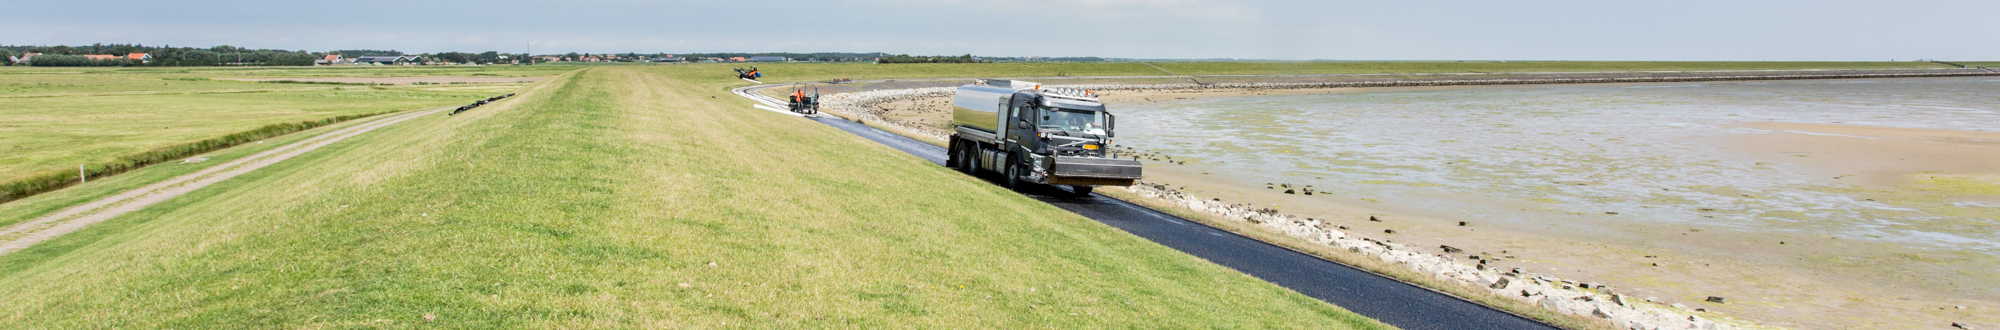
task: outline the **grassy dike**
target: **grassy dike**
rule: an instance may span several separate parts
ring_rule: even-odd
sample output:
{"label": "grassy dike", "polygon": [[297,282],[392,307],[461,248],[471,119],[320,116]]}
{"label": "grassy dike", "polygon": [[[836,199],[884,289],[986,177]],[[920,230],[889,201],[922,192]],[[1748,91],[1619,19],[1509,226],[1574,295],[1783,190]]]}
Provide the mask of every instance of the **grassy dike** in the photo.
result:
{"label": "grassy dike", "polygon": [[723,89],[733,83],[704,66],[583,69],[528,88],[521,96],[456,116],[431,116],[384,128],[0,259],[0,327],[374,327],[906,327],[1094,328],[1103,327],[1388,328],[1372,320],[1161,246],[818,124],[748,107]]}
{"label": "grassy dike", "polygon": [[538,73],[551,76],[578,67],[526,69],[505,67],[481,67],[474,70],[375,68],[42,68],[17,66],[0,68],[0,204],[76,184],[79,166],[83,164],[91,179],[105,178],[161,162],[174,161],[219,149],[356,118],[415,109],[460,105],[518,88],[520,84],[491,84],[455,86],[349,86],[286,84],[217,80],[208,77],[249,78],[351,76],[450,74],[493,76]]}

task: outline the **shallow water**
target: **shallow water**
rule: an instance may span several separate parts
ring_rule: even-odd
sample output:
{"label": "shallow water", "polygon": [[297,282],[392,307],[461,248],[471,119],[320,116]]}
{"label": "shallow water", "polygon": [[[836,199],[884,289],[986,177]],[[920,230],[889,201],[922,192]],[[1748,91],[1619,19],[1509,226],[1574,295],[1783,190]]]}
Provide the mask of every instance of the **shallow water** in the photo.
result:
{"label": "shallow water", "polygon": [[[1316,189],[1444,215],[1530,224],[1619,211],[1615,221],[1681,222],[1748,230],[1810,231],[1822,235],[1923,241],[2000,252],[2000,234],[1993,231],[1994,218],[1955,216],[1870,201],[1847,188],[1814,183],[1806,170],[1781,163],[1762,163],[1729,155],[1721,140],[1729,135],[1773,133],[1739,125],[1752,122],[1781,122],[1962,130],[2000,131],[2000,81],[1989,78],[1899,79],[1647,84],[1510,86],[1376,91],[1314,95],[1216,97],[1116,105],[1121,121],[1119,144],[1159,151],[1254,183],[1279,182],[1314,185]],[[1907,224],[1940,222],[1983,223],[1986,230],[1941,229]],[[1972,202],[1953,207],[1993,207]]]}

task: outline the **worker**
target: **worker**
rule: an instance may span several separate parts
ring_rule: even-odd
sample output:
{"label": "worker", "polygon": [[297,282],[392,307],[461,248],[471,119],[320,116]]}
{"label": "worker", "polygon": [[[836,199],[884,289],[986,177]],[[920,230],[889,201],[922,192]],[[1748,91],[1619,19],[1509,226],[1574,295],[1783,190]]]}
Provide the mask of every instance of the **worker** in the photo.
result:
{"label": "worker", "polygon": [[805,94],[802,89],[795,89],[795,91],[792,95],[792,101],[796,103],[804,103]]}

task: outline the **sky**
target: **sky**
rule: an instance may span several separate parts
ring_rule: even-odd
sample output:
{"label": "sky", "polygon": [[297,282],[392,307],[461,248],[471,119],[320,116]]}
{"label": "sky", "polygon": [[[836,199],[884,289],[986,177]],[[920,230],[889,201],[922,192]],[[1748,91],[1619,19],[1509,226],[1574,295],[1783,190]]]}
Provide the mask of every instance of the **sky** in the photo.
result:
{"label": "sky", "polygon": [[451,51],[533,53],[881,52],[923,55],[1036,56],[1087,56],[1160,59],[1226,58],[1294,60],[1783,60],[1827,61],[1948,60],[2000,60],[2000,42],[1993,42],[1993,32],[2000,31],[2000,1],[1760,1],[1754,0],[1434,1],[989,0],[717,1],[693,2],[597,0],[531,1],[271,1],[203,0],[173,1],[95,0],[83,2],[25,1],[10,3],[0,17],[0,45],[76,45],[122,43],[203,47],[217,45],[294,50],[391,49],[412,53]]}

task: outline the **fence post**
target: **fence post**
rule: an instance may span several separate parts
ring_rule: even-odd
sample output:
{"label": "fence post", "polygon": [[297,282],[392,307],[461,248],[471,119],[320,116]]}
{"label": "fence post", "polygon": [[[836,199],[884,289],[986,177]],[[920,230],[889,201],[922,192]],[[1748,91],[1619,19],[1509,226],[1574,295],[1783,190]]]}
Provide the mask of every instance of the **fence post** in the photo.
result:
{"label": "fence post", "polygon": [[80,163],[79,168],[79,175],[80,183],[86,183],[87,179],[85,171],[85,165]]}

